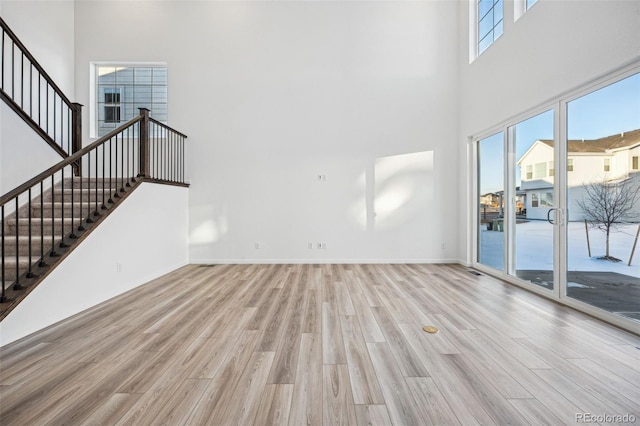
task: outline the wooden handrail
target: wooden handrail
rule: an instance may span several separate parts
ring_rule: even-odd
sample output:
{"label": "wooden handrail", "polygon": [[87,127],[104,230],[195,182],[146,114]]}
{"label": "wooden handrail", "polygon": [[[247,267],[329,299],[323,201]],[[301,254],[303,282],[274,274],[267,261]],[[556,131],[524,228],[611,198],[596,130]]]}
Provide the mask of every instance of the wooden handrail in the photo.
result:
{"label": "wooden handrail", "polygon": [[71,165],[82,157],[87,153],[106,142],[127,128],[132,126],[142,120],[142,116],[138,116],[126,123],[122,126],[114,130],[82,149],[53,166],[11,191],[0,197],[0,206],[5,204],[26,191],[30,188],[67,166]]}
{"label": "wooden handrail", "polygon": [[149,118],[149,121],[174,133],[184,138],[188,138],[188,136],[178,131],[163,123],[152,118]]}

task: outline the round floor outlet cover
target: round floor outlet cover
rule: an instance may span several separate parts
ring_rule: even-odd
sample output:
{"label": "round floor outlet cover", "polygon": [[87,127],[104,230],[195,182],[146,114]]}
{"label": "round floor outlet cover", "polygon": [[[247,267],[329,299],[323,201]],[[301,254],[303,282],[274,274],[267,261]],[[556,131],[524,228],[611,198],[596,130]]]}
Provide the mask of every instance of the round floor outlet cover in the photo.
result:
{"label": "round floor outlet cover", "polygon": [[434,334],[438,332],[438,328],[434,326],[424,326],[423,329],[424,331],[429,333]]}

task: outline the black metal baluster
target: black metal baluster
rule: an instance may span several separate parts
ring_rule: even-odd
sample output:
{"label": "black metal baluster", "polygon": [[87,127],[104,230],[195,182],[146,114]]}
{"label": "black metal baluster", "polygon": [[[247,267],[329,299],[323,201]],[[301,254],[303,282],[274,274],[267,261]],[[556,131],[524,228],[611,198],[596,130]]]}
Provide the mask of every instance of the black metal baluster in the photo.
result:
{"label": "black metal baluster", "polygon": [[20,229],[19,224],[20,226],[19,219],[19,196],[15,196],[15,201],[16,226],[15,242],[16,250],[15,261],[16,259],[16,272],[15,281],[13,287],[14,290],[20,290],[23,288],[19,281],[20,270],[19,255],[19,239]]}
{"label": "black metal baluster", "polygon": [[130,128],[127,128],[127,170],[126,187],[131,187],[131,186],[130,182],[133,175],[130,162],[131,162],[130,149],[131,145],[130,134]]}
{"label": "black metal baluster", "polygon": [[[80,203],[79,222],[78,231],[83,232],[85,229],[83,223],[85,218],[83,214],[84,210],[83,206],[84,202],[84,182],[83,175],[81,172],[79,176],[80,182]],[[83,161],[82,157],[78,159],[80,165],[82,166]],[[81,166],[81,170],[85,169]],[[90,205],[90,200],[88,202]],[[89,198],[89,191],[88,196]]]}
{"label": "black metal baluster", "polygon": [[112,139],[114,138],[110,138],[109,141],[109,194],[108,203],[113,204],[114,202],[112,198],[112,160],[113,156],[112,145]]}
{"label": "black metal baluster", "polygon": [[[40,183],[40,261],[38,265],[40,267],[46,266],[46,263],[44,259],[44,197],[43,180]],[[52,195],[53,198],[53,192]]]}
{"label": "black metal baluster", "polygon": [[[61,171],[61,186],[63,195],[61,205],[60,212],[61,212],[60,216],[61,226],[61,241],[59,245],[62,248],[66,248],[70,246],[64,242],[65,231],[64,233],[65,227],[64,221],[65,219],[65,215],[64,211],[65,203],[64,191],[65,185],[64,178],[65,180],[64,173],[64,167]],[[73,201],[73,186],[71,189],[71,196]]]}
{"label": "black metal baluster", "polygon": [[[124,164],[125,164],[124,160],[125,156],[125,148],[124,139],[125,135],[123,130],[121,133],[120,143],[121,141],[121,166],[120,187],[120,192],[123,193],[125,192],[125,171]],[[128,132],[128,127],[127,130]]]}
{"label": "black metal baluster", "polygon": [[[75,174],[72,168],[71,173],[71,186],[72,190],[71,209],[71,232],[68,238],[75,239],[78,237],[75,233],[75,181],[74,183]],[[82,192],[82,186],[80,189],[80,195]],[[81,196],[82,201],[82,194]],[[73,164],[72,167],[73,169]]]}
{"label": "black metal baluster", "polygon": [[[54,204],[55,198],[55,187],[54,174],[51,177],[51,190],[52,194],[51,199],[51,243],[52,249],[50,255],[52,257],[57,257],[58,253],[55,250],[55,202]],[[65,193],[61,192],[61,199],[64,199],[64,194]]]}
{"label": "black metal baluster", "polygon": [[[5,274],[5,215],[4,213],[5,209],[3,204],[0,208],[0,216],[1,224],[0,229],[1,237],[1,274],[0,278],[2,282],[2,292],[0,298],[0,303],[3,303],[7,301],[5,287],[5,283],[6,279]],[[4,58],[4,31],[3,33],[3,39],[2,54]],[[3,68],[3,81],[4,79],[4,67]],[[2,64],[4,65],[4,60]]]}
{"label": "black metal baluster", "polygon": [[29,188],[28,193],[28,215],[29,213],[28,220],[28,259],[29,257],[28,265],[28,269],[27,278],[31,278],[35,276],[34,275],[32,269],[32,227],[31,229],[32,223],[32,190],[33,189]]}
{"label": "black metal baluster", "polygon": [[[98,205],[98,176],[99,172],[98,165],[98,149],[96,146],[95,153],[95,205],[94,216],[99,216]],[[104,150],[104,146],[103,144],[103,148]],[[103,184],[104,186],[104,181]]]}
{"label": "black metal baluster", "polygon": [[49,134],[49,85],[48,80],[47,82],[45,78],[46,88],[46,110],[45,108],[46,114],[46,133]]}
{"label": "black metal baluster", "polygon": [[20,78],[21,92],[21,97],[20,104],[22,109],[24,110],[24,52],[21,51],[21,71],[20,69],[21,74]]}
{"label": "black metal baluster", "polygon": [[[3,28],[2,33],[2,53],[1,64],[2,80],[0,83],[2,90],[4,90],[5,70],[5,32]],[[3,281],[3,298],[4,296],[4,279]],[[4,273],[4,269],[3,267],[3,271]],[[4,255],[3,258],[4,260]]]}
{"label": "black metal baluster", "polygon": [[115,187],[114,198],[120,198],[119,192],[118,189],[118,134],[116,134],[115,137]]}
{"label": "black metal baluster", "polygon": [[105,149],[105,143],[103,143],[102,146],[102,205],[101,207],[103,210],[107,208],[105,202],[105,184],[106,179],[105,158],[105,154],[106,156]]}
{"label": "black metal baluster", "polygon": [[41,88],[42,84],[41,79],[42,77],[40,72],[38,72],[38,120],[38,124],[41,128],[41,111],[42,107],[41,102]]}
{"label": "black metal baluster", "polygon": [[32,109],[33,103],[33,66],[30,62],[29,70],[30,68],[30,75],[29,84],[30,82],[29,91],[29,115],[32,119],[33,117],[33,107]]}
{"label": "black metal baluster", "polygon": [[15,41],[14,43],[12,39],[11,60],[11,72],[12,90],[11,95],[12,99],[15,99],[15,64],[14,66],[15,58]]}

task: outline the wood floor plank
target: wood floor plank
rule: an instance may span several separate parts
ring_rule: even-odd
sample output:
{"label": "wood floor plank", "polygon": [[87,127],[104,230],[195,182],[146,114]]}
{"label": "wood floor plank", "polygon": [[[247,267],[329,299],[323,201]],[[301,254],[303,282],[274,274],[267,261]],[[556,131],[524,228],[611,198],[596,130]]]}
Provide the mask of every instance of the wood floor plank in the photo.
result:
{"label": "wood floor plank", "polygon": [[115,393],[82,423],[83,426],[114,425],[136,402],[143,394],[129,394]]}
{"label": "wood floor plank", "polygon": [[351,425],[356,424],[355,409],[351,392],[351,388],[348,369],[345,365],[324,365],[323,370],[323,425]]}
{"label": "wood floor plank", "polygon": [[[485,275],[476,276],[460,265],[189,265],[0,349],[0,421],[1,425],[62,424],[110,424],[133,426],[151,424],[259,424],[320,425],[324,423],[365,424],[575,424],[577,413],[631,413],[640,419],[640,337]],[[427,322],[440,328],[437,334],[425,333],[421,328]]]}
{"label": "wood floor plank", "polygon": [[255,424],[268,426],[287,425],[291,408],[291,403],[293,395],[294,385],[288,384],[266,384],[261,402],[255,420]]}
{"label": "wood floor plank", "polygon": [[390,314],[382,307],[372,307],[373,313],[385,336],[386,341],[388,342],[402,373],[406,377],[427,377],[429,374],[424,365],[406,340],[399,327],[393,320]]}
{"label": "wood floor plank", "polygon": [[450,407],[446,399],[437,386],[431,377],[426,378],[406,378],[407,384],[416,404],[417,409],[421,419],[427,424],[440,425],[459,425],[460,423]]}
{"label": "wood floor plank", "polygon": [[518,411],[529,424],[536,425],[554,426],[568,423],[562,421],[552,413],[539,401],[535,399],[510,399],[509,401]]}
{"label": "wood floor plank", "polygon": [[324,302],[322,306],[322,337],[323,359],[323,364],[346,364],[346,356],[340,322],[337,313],[337,308],[328,302]]}
{"label": "wood floor plank", "polygon": [[360,330],[359,323],[356,317],[350,316],[341,317],[341,323],[343,336],[347,359],[347,363],[352,389],[353,399],[355,404],[373,405],[374,404],[384,404],[384,398],[381,392],[373,365],[369,356],[365,341]]}
{"label": "wood floor plank", "polygon": [[297,367],[294,392],[289,419],[289,426],[308,425],[318,425],[322,423],[323,409],[322,403],[323,395],[322,385],[323,381],[323,361],[322,336],[318,334],[309,334],[305,333],[302,336]]}
{"label": "wood floor plank", "polygon": [[356,410],[356,420],[358,426],[378,426],[391,425],[392,423],[385,405],[356,405],[355,412]]}
{"label": "wood floor plank", "polygon": [[393,424],[411,425],[420,424],[421,420],[410,391],[394,358],[388,343],[368,343],[367,346],[374,366],[376,370],[388,412]]}

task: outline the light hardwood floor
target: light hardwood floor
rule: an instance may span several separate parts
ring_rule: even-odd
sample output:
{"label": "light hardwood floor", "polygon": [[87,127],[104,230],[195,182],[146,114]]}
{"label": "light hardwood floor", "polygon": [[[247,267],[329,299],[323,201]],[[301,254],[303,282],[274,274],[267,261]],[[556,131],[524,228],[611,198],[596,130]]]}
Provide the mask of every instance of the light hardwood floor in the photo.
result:
{"label": "light hardwood floor", "polygon": [[[457,265],[221,265],[211,267],[190,265],[0,350],[0,425],[163,425],[372,424],[377,425],[574,424],[580,412],[595,415],[633,415],[640,424],[640,338],[487,276],[477,276]],[[436,335],[422,332],[423,325],[436,325],[440,330]]]}

